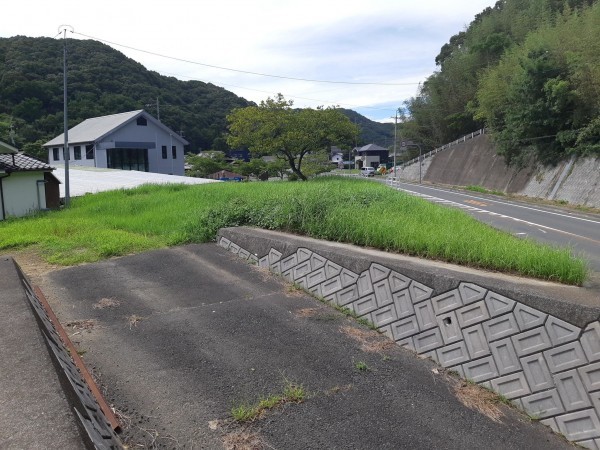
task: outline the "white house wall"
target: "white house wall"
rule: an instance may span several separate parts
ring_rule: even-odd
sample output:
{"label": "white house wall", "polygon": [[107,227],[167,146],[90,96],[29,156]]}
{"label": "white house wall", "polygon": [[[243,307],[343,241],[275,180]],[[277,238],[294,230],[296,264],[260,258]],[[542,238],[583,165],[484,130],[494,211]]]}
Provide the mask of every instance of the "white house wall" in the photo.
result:
{"label": "white house wall", "polygon": [[45,197],[45,183],[37,183],[38,180],[44,181],[43,172],[27,172],[21,173],[17,172],[12,174],[8,177],[2,179],[3,193],[6,217],[13,216],[20,217],[37,210],[46,208]]}
{"label": "white house wall", "polygon": [[[100,142],[95,145],[95,159],[85,159],[85,145],[81,145],[82,160],[74,160],[74,146],[69,145],[70,158],[69,164],[75,166],[86,166],[107,168],[107,149],[127,147],[126,143],[138,143],[134,148],[142,148],[141,143],[148,143],[148,158],[149,172],[178,175],[184,175],[184,146],[178,137],[154,125],[151,120],[147,120],[147,126],[137,125],[135,119],[116,131],[108,135]],[[62,151],[63,146],[59,146],[59,160],[53,160],[52,146],[49,150],[49,159],[50,165],[54,162],[64,163]],[[162,158],[162,145],[167,146],[167,159]],[[176,146],[176,159],[172,158],[171,146]]]}

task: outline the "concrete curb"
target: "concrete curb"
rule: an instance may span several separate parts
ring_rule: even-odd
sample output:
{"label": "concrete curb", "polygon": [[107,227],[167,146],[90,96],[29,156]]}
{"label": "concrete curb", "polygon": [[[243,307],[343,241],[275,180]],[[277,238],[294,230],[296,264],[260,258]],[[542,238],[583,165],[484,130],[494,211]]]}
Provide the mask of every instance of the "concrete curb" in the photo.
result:
{"label": "concrete curb", "polygon": [[484,272],[346,245],[245,227],[220,229],[217,243],[240,257],[281,275],[314,295],[351,310],[359,316],[368,320],[398,344],[433,359],[443,366],[499,393],[570,440],[590,449],[600,448],[600,305],[597,293],[578,288]]}

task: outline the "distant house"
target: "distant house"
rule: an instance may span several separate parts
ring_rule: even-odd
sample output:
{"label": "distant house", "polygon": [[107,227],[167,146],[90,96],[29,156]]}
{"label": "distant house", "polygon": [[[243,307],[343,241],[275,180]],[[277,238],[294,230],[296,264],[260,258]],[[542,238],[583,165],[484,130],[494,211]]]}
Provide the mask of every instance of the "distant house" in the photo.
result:
{"label": "distant house", "polygon": [[217,180],[226,181],[242,181],[248,179],[245,176],[232,172],[226,170],[222,170],[209,175],[206,178]]}
{"label": "distant house", "polygon": [[359,168],[370,166],[377,168],[381,164],[386,164],[389,159],[389,153],[388,149],[379,146],[375,144],[369,144],[355,149],[355,168],[361,169]]}
{"label": "distant house", "polygon": [[52,174],[53,168],[42,161],[19,152],[15,147],[0,141],[0,221],[10,216],[18,217],[49,208],[57,208],[59,204],[59,180]]}
{"label": "distant house", "polygon": [[334,164],[339,165],[344,163],[344,154],[342,150],[339,147],[335,146],[331,146],[330,153],[330,161]]}
{"label": "distant house", "polygon": [[[178,175],[184,175],[184,146],[188,144],[187,141],[143,110],[127,112],[87,119],[68,131],[69,157],[69,164],[73,165],[149,172]],[[62,134],[43,145],[48,151],[48,162],[53,163],[64,164],[64,135]]]}

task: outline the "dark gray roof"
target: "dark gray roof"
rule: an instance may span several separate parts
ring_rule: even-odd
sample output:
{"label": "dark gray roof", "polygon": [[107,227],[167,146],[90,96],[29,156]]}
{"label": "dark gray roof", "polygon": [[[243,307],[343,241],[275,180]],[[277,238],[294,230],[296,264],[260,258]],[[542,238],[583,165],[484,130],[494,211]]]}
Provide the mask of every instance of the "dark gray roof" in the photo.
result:
{"label": "dark gray roof", "polygon": [[374,144],[368,144],[357,150],[362,151],[385,151],[388,149]]}
{"label": "dark gray roof", "polygon": [[[98,117],[88,119],[68,130],[69,144],[89,143],[97,141],[141,115],[158,126],[173,134],[173,137],[178,139],[187,145],[187,141],[164,125],[142,109],[128,112]],[[64,133],[44,144],[44,147],[64,145]]]}
{"label": "dark gray roof", "polygon": [[50,165],[38,159],[22,153],[13,153],[9,154],[0,154],[0,170],[6,172],[29,171],[50,171],[54,170]]}

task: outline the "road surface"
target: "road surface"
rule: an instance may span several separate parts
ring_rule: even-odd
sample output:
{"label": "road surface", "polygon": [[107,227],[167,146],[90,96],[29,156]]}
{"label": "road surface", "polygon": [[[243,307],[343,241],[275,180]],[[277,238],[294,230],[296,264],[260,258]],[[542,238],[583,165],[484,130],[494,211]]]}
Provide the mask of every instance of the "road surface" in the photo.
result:
{"label": "road surface", "polygon": [[436,203],[461,208],[479,220],[523,238],[528,237],[545,243],[572,248],[574,254],[582,257],[588,261],[590,269],[595,272],[600,272],[600,219],[599,215],[585,214],[555,207],[541,206],[515,201],[511,199],[453,190],[439,187],[398,182],[393,184],[394,188],[423,198]]}

